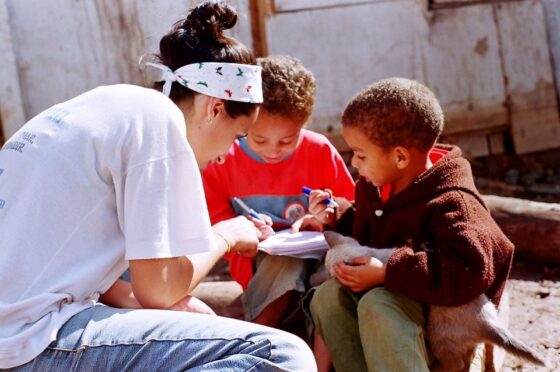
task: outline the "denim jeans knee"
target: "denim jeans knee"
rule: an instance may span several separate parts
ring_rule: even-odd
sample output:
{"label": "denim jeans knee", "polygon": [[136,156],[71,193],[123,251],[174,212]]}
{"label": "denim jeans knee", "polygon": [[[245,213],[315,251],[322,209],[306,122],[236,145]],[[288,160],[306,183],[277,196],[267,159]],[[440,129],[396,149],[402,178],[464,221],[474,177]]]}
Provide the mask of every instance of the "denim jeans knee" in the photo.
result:
{"label": "denim jeans knee", "polygon": [[154,371],[158,370],[173,371],[315,371],[316,367],[310,350],[304,341],[289,333],[232,319],[202,314],[160,310],[125,310],[99,305],[83,311],[69,320],[60,330],[55,341],[40,355],[30,362],[13,370],[24,371],[67,370],[127,370]]}

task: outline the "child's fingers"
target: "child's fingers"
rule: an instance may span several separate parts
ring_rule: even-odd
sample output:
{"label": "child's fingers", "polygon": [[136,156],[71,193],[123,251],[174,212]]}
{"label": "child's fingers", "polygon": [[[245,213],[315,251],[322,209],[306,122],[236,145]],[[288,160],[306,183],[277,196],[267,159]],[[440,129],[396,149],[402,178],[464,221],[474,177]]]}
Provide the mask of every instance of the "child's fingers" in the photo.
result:
{"label": "child's fingers", "polygon": [[294,222],[291,226],[291,231],[292,233],[296,233],[299,232],[303,224],[304,218],[306,217],[302,217]]}
{"label": "child's fingers", "polygon": [[267,225],[263,225],[258,228],[261,234],[260,238],[259,238],[261,241],[266,239],[275,234],[275,233],[271,226]]}
{"label": "child's fingers", "polygon": [[273,225],[272,219],[269,215],[260,213],[258,215],[263,219],[267,226],[272,226],[272,223]]}
{"label": "child's fingers", "polygon": [[323,201],[328,198],[330,194],[329,193],[322,190],[314,190],[310,193],[309,198],[309,210],[312,211],[315,209],[319,208],[320,209],[325,209],[320,207],[322,207],[322,206],[326,207],[326,205]]}
{"label": "child's fingers", "polygon": [[250,215],[246,217],[258,228],[261,228],[261,226],[272,226],[272,220],[269,215],[259,214],[260,218],[262,219],[258,219]]}
{"label": "child's fingers", "polygon": [[357,257],[352,259],[348,261],[348,264],[355,266],[361,265],[365,265],[369,263],[370,261],[370,257],[363,256],[361,257]]}
{"label": "child's fingers", "polygon": [[318,220],[311,214],[307,214],[296,221],[292,224],[291,229],[292,233],[296,233],[302,230],[313,231],[323,231],[323,227],[322,223]]}
{"label": "child's fingers", "polygon": [[335,265],[335,271],[337,278],[342,279],[347,282],[353,280],[353,267],[342,262]]}
{"label": "child's fingers", "polygon": [[337,275],[337,278],[341,284],[352,289],[356,284],[355,280],[354,279],[343,274],[339,274],[341,275]]}

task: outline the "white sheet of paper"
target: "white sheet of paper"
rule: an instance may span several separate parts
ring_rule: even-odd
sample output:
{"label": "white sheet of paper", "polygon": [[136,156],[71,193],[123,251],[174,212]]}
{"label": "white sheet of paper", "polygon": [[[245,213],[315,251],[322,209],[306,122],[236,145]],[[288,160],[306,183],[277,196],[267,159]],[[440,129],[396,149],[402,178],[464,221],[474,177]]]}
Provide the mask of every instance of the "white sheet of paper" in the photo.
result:
{"label": "white sheet of paper", "polygon": [[286,229],[277,232],[276,234],[259,243],[259,249],[271,255],[285,255],[300,258],[307,258],[322,259],[329,247],[324,237],[323,233],[315,231],[301,231],[297,233],[292,233],[290,229]]}

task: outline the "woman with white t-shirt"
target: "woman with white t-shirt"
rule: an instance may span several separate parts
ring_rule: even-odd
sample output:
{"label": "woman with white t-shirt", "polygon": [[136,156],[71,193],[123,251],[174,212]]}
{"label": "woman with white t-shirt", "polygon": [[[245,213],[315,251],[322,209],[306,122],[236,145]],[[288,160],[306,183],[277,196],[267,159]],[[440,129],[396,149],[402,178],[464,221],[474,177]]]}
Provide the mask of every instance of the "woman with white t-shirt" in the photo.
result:
{"label": "woman with white t-shirt", "polygon": [[[199,170],[212,161],[219,161],[237,136],[244,135],[255,120],[262,97],[260,71],[245,46],[221,33],[236,24],[236,12],[222,2],[208,1],[197,6],[160,41],[159,62],[147,65],[161,74],[158,90],[126,85],[103,86],[47,109],[28,122],[1,148],[0,159],[0,368],[31,370],[291,370],[314,371],[312,353],[301,339],[284,332],[214,315],[157,309],[184,308],[205,311],[205,305],[187,296],[213,263],[227,251],[254,256],[261,233],[252,222],[242,216],[210,226]],[[129,266],[131,284],[117,279]]]}

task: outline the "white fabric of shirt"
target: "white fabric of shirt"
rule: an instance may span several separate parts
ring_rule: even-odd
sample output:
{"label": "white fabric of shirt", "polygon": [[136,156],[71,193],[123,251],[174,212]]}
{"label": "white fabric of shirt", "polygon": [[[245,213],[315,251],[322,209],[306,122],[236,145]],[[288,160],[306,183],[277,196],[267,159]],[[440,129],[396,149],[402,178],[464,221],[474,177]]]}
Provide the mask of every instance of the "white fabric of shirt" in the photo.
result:
{"label": "white fabric of shirt", "polygon": [[177,106],[168,98],[155,90],[129,85],[114,85],[97,88],[42,112],[23,126],[3,147],[0,153],[0,368],[8,368],[28,362],[42,352],[56,337],[58,329],[73,315],[95,304],[100,294],[105,292],[129,266],[126,260],[176,257],[215,249],[200,173],[192,150],[186,139],[185,119]]}

